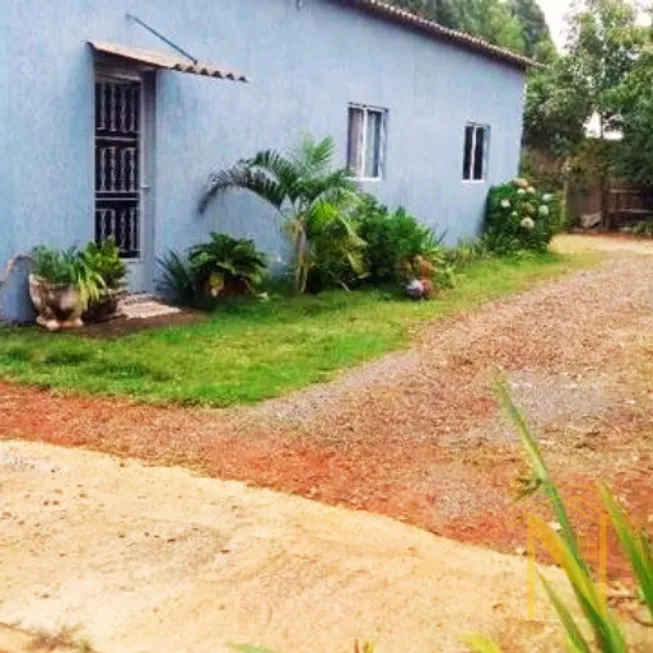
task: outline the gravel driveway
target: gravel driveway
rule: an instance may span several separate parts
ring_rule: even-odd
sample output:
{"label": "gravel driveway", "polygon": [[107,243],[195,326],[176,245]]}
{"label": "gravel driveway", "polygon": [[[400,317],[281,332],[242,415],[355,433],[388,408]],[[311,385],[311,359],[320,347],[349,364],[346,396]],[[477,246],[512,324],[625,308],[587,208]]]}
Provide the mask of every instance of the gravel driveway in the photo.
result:
{"label": "gravel driveway", "polygon": [[[414,347],[342,375],[339,380],[250,408],[225,411],[151,407],[98,398],[73,398],[0,384],[0,407],[4,437],[40,440],[69,446],[79,445],[157,463],[186,465],[218,478],[235,479],[324,501],[388,515],[447,537],[512,551],[524,541],[514,500],[518,477],[525,475],[520,448],[510,428],[505,425],[493,397],[492,383],[500,371],[536,426],[549,461],[561,483],[573,488],[592,486],[598,477],[611,483],[636,516],[646,519],[653,513],[652,435],[653,395],[650,381],[653,368],[653,257],[631,252],[611,253],[599,267],[567,276],[453,319],[433,323],[416,336]],[[621,570],[617,557],[613,557],[613,571]]]}

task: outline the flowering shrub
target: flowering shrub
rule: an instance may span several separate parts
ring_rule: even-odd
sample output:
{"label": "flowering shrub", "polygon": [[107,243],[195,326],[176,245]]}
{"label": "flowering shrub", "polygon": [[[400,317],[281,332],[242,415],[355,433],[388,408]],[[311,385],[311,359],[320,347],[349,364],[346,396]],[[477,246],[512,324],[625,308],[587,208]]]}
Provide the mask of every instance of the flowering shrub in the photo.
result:
{"label": "flowering shrub", "polygon": [[546,251],[552,237],[561,227],[561,213],[560,198],[558,194],[541,192],[530,184],[527,179],[517,179],[507,184],[491,189],[488,200],[485,230],[485,243],[488,248],[498,253],[504,253],[520,250]]}

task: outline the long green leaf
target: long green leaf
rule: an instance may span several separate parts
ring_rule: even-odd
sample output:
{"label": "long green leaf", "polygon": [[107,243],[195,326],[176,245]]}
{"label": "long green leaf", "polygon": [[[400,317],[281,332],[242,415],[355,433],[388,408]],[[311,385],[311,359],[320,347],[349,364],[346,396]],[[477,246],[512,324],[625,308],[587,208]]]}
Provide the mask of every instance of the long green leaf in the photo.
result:
{"label": "long green leaf", "polygon": [[532,434],[523,414],[513,401],[504,382],[498,381],[496,385],[496,391],[501,405],[516,427],[534,470],[536,478],[551,502],[557,520],[561,527],[561,534],[565,542],[574,555],[579,565],[586,569],[586,566],[579,553],[575,534],[562,499],[552,479],[535,438]]}
{"label": "long green leaf", "polygon": [[540,580],[544,587],[567,633],[571,650],[575,653],[591,653],[591,649],[579,629],[569,610],[559,596],[545,578],[539,573]]}
{"label": "long green leaf", "polygon": [[275,178],[259,169],[250,167],[241,163],[231,168],[211,175],[208,182],[208,186],[200,201],[199,209],[201,214],[205,212],[209,204],[215,197],[233,189],[243,189],[251,192],[271,205],[279,211],[287,196],[286,188]]}
{"label": "long green leaf", "polygon": [[564,569],[571,583],[580,605],[593,630],[603,653],[624,653],[627,649],[626,641],[620,628],[608,610],[605,602],[596,588],[586,565],[579,552],[575,533],[570,521],[563,501],[549,473],[536,441],[523,415],[510,396],[504,383],[498,381],[496,387],[500,402],[516,427],[532,465],[537,479],[548,496],[561,529],[561,535],[557,534],[536,515],[531,516],[539,526],[539,535],[548,550]]}
{"label": "long green leaf", "polygon": [[649,543],[645,532],[636,533],[625,513],[617,503],[612,495],[605,487],[600,487],[601,495],[624,551],[629,561],[635,576],[642,591],[648,610],[653,620],[653,561]]}

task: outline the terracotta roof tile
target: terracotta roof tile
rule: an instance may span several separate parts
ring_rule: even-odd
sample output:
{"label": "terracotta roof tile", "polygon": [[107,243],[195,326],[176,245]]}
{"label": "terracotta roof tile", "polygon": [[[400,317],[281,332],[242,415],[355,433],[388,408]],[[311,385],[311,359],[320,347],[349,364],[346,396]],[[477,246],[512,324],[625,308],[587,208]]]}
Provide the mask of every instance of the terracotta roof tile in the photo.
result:
{"label": "terracotta roof tile", "polygon": [[521,68],[540,67],[539,63],[529,58],[502,47],[490,43],[480,38],[455,30],[447,28],[432,20],[426,19],[410,12],[380,0],[338,0],[347,5],[356,7],[390,21],[417,29],[439,40],[445,40],[495,59],[501,60]]}

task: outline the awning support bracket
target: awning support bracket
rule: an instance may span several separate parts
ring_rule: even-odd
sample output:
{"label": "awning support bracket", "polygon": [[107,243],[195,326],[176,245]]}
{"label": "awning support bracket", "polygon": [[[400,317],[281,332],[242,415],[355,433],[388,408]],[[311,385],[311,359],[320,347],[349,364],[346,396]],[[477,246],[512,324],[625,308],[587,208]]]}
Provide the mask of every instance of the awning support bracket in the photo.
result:
{"label": "awning support bracket", "polygon": [[133,14],[127,13],[126,18],[135,22],[166,44],[191,61],[195,66],[200,62],[189,53],[169,39]]}

